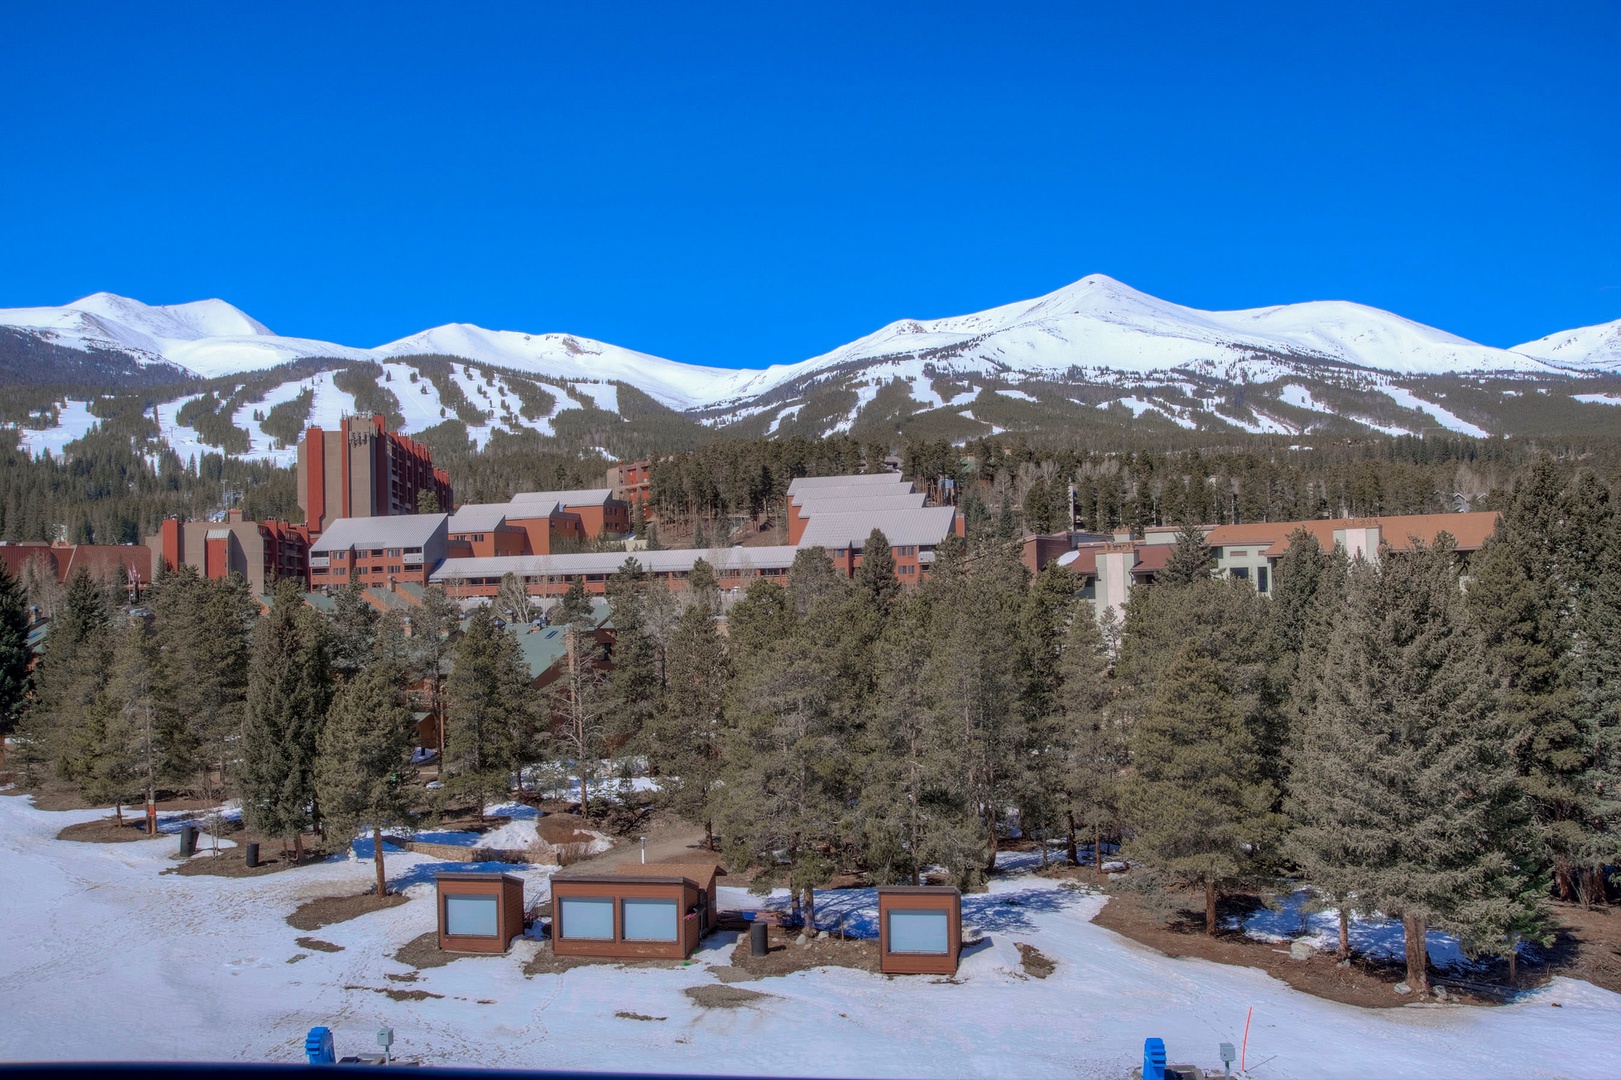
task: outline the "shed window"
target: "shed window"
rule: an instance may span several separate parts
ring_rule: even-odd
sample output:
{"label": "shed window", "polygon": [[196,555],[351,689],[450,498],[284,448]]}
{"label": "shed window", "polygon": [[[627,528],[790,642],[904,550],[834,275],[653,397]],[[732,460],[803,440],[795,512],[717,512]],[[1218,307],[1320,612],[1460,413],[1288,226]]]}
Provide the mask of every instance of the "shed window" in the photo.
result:
{"label": "shed window", "polygon": [[623,899],[624,941],[676,941],[678,937],[677,901],[664,899]]}
{"label": "shed window", "polygon": [[893,910],[888,911],[889,929],[888,949],[892,953],[944,955],[949,954],[949,937],[947,912],[940,910]]}
{"label": "shed window", "polygon": [[497,897],[493,895],[451,895],[444,896],[445,910],[445,931],[448,936],[495,937],[498,933]]}
{"label": "shed window", "polygon": [[569,939],[610,940],[614,939],[614,908],[612,899],[600,898],[575,898],[569,897],[559,900],[559,935]]}

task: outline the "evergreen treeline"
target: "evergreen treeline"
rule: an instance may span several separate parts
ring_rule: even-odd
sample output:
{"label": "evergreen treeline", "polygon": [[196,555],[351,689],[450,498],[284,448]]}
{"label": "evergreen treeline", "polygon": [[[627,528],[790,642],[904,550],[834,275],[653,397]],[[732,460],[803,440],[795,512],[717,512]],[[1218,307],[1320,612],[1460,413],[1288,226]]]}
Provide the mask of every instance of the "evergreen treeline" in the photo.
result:
{"label": "evergreen treeline", "polygon": [[[960,447],[944,442],[907,442],[898,453],[901,472],[938,501],[957,501],[974,527],[1007,509],[1019,525],[1038,533],[1070,527],[1070,485],[1075,487],[1075,523],[1078,528],[1103,531],[1177,525],[1189,520],[1210,524],[1452,512],[1465,501],[1477,510],[1497,507],[1514,473],[1549,448],[1532,443],[1440,436],[1320,442],[1308,449],[1278,438],[1254,438],[1212,448],[1209,435],[1180,449],[1175,439],[1143,440],[1140,448],[1123,451],[1121,441],[1069,448],[1021,437],[973,440]],[[656,461],[652,470],[653,504],[664,515],[754,517],[780,509],[793,478],[881,470],[891,444],[835,435],[828,438],[721,440]],[[1612,440],[1567,441],[1552,448],[1561,459],[1582,461],[1609,481],[1621,473],[1621,459]]]}
{"label": "evergreen treeline", "polygon": [[1038,843],[1042,856],[1101,866],[1106,840],[1120,842],[1142,877],[1195,892],[1215,933],[1221,895],[1307,882],[1342,913],[1399,916],[1409,932],[1409,983],[1426,988],[1425,931],[1448,930],[1471,952],[1512,956],[1518,943],[1549,941],[1548,897],[1603,901],[1621,849],[1621,524],[1609,487],[1590,471],[1541,459],[1506,484],[1499,532],[1466,564],[1447,539],[1354,562],[1297,532],[1265,598],[1246,582],[1214,578],[1200,531],[1184,528],[1158,581],[1098,621],[1076,578],[1056,564],[1031,577],[1014,542],[989,529],[942,545],[923,584],[900,588],[885,537],[874,532],[853,580],[836,573],[824,551],[802,550],[783,583],[761,578],[723,608],[713,575],[701,561],[678,596],[628,558],[609,584],[615,647],[608,655],[580,580],[555,612],[569,643],[560,677],[538,689],[518,647],[527,606],[514,594],[463,621],[437,589],[406,623],[346,591],[323,618],[285,583],[262,618],[239,581],[205,581],[186,569],[153,584],[150,619],[131,619],[88,577],[75,577],[59,606],[19,734],[24,764],[71,779],[106,802],[134,801],[159,786],[240,799],[250,828],[294,843],[322,823],[381,831],[429,803],[411,784],[409,712],[441,719],[443,796],[479,810],[517,788],[573,776],[583,814],[604,814],[607,758],[645,756],[667,806],[702,827],[736,871],[753,866],[758,887],[787,886],[813,924],[816,890],[846,871],[893,883],[938,876],[971,888],[997,867],[999,846],[1015,833]]}

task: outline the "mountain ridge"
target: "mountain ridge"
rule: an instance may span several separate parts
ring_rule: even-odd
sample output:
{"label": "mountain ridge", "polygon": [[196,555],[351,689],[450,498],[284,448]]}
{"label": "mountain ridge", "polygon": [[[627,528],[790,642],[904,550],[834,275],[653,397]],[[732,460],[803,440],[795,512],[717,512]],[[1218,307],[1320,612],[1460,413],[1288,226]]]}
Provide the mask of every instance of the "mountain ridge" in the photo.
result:
{"label": "mountain ridge", "polygon": [[[1621,398],[1621,322],[1563,331],[1513,349],[1496,349],[1376,308],[1347,301],[1316,301],[1216,313],[1173,304],[1096,273],[1037,298],[941,319],[899,319],[816,357],[760,369],[732,369],[684,363],[571,334],[492,330],[465,323],[446,323],[369,349],[279,334],[222,299],[156,306],[104,292],[59,307],[0,310],[0,382],[49,384],[54,397],[0,410],[34,449],[61,449],[93,420],[92,400],[113,387],[175,386],[153,416],[169,445],[195,453],[214,449],[277,460],[287,457],[286,433],[303,423],[330,423],[345,412],[384,411],[405,431],[430,431],[480,447],[497,432],[528,433],[612,455],[636,455],[713,431],[749,436],[860,434],[864,437],[965,439],[1007,431],[1049,434],[1120,426],[1262,434],[1401,434],[1446,431],[1473,436],[1604,430]],[[180,420],[207,414],[194,430]]]}

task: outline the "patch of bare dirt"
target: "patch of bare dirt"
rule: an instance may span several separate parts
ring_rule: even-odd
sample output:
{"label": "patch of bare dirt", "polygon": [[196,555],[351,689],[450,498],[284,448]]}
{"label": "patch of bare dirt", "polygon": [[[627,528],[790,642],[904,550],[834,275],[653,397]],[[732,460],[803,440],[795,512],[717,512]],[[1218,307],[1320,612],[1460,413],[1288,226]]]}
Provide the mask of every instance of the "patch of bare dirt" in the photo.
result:
{"label": "patch of bare dirt", "polygon": [[420,1001],[430,999],[443,999],[445,995],[422,990],[402,990],[391,988],[377,988],[351,984],[345,986],[345,990],[365,990],[382,994],[395,1001]]}
{"label": "patch of bare dirt", "polygon": [[121,823],[115,816],[66,826],[57,833],[56,840],[96,843],[121,843],[152,839],[153,840],[168,839],[172,842],[178,844],[175,838],[161,834],[151,837],[146,833],[144,818],[127,815]]}
{"label": "patch of bare dirt", "polygon": [[316,951],[332,953],[344,951],[345,947],[316,938],[308,936],[301,936],[295,940],[299,947]]}
{"label": "patch of bare dirt", "polygon": [[709,984],[685,988],[683,992],[697,1004],[706,1008],[727,1008],[752,1007],[777,996],[736,986]]}
{"label": "patch of bare dirt", "polygon": [[397,893],[391,893],[380,897],[372,893],[348,896],[320,898],[306,902],[286,918],[287,923],[295,929],[313,931],[325,926],[347,921],[371,912],[393,907],[407,902],[407,896]]}
{"label": "patch of bare dirt", "polygon": [[[731,968],[715,967],[710,970],[724,982],[780,976],[824,966],[837,966],[872,972],[879,972],[878,942],[871,940],[810,937],[805,945],[797,944],[798,930],[768,924],[767,953],[764,957],[751,955],[748,933],[742,934],[731,955]],[[747,973],[743,978],[720,974],[729,970]]]}
{"label": "patch of bare dirt", "polygon": [[1021,956],[1021,966],[1025,974],[1038,979],[1045,979],[1056,970],[1056,962],[1033,946],[1017,941],[1015,945]]}
{"label": "patch of bare dirt", "polygon": [[[1168,920],[1139,894],[1114,894],[1093,921],[1103,927],[1171,957],[1194,957],[1227,964],[1258,968],[1298,990],[1341,1003],[1371,1008],[1399,1007],[1415,1002],[1412,996],[1395,993],[1395,986],[1406,978],[1404,963],[1356,956],[1342,966],[1330,950],[1300,961],[1292,959],[1287,945],[1252,939],[1237,930],[1223,930],[1213,938],[1205,934],[1202,897],[1189,897],[1189,908],[1175,910]],[[1487,1005],[1501,1004],[1517,989],[1527,989],[1545,982],[1549,973],[1569,974],[1552,962],[1533,975],[1530,966],[1522,963],[1516,987],[1497,977],[1493,968],[1456,977],[1446,972],[1432,972],[1431,984],[1445,987],[1451,1003]],[[1228,916],[1249,914],[1261,903],[1256,897],[1232,897],[1223,899],[1217,913],[1224,923]]]}
{"label": "patch of bare dirt", "polygon": [[544,974],[558,974],[586,966],[609,966],[625,968],[656,968],[669,969],[692,965],[692,961],[667,959],[634,960],[621,958],[556,956],[548,942],[523,966],[523,973],[528,977]]}
{"label": "patch of bare dirt", "polygon": [[652,1016],[624,1010],[620,1010],[615,1012],[615,1016],[620,1018],[639,1021],[666,1021],[668,1017]]}
{"label": "patch of bare dirt", "polygon": [[395,952],[392,959],[416,969],[425,969],[441,967],[466,954],[453,953],[441,951],[438,947],[438,938],[437,929],[418,936]]}

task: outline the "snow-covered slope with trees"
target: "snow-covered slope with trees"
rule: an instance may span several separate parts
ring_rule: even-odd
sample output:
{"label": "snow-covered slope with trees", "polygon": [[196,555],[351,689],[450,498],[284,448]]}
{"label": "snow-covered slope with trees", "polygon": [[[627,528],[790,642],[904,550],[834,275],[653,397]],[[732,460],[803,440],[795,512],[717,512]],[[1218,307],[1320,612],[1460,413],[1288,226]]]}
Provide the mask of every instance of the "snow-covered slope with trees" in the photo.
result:
{"label": "snow-covered slope with trees", "polygon": [[[499,428],[559,437],[612,422],[647,425],[649,407],[664,417],[661,437],[705,427],[774,436],[891,432],[953,439],[1081,424],[1285,434],[1449,431],[1478,436],[1590,430],[1600,423],[1591,392],[1613,392],[1621,369],[1621,322],[1562,332],[1511,350],[1491,348],[1362,304],[1326,301],[1225,312],[1202,311],[1161,300],[1095,274],[1040,298],[966,315],[928,320],[903,319],[818,357],[760,370],[736,370],[682,363],[577,336],[444,325],[369,349],[281,335],[222,300],[156,307],[102,292],[62,307],[0,310],[0,381],[51,383],[54,367],[30,356],[53,347],[89,357],[76,377],[88,398],[110,387],[95,380],[109,354],[130,369],[182,380],[188,371],[237,402],[231,423],[248,434],[249,456],[283,458],[286,448],[260,427],[270,409],[309,389],[332,389],[315,372],[366,363],[408,432],[459,419],[477,444]],[[307,422],[328,423],[361,400],[332,392],[315,394]],[[23,438],[38,450],[64,443],[48,426]],[[580,423],[556,427],[557,414],[576,409]],[[53,406],[59,412],[79,396],[70,388]],[[175,387],[171,401],[198,394],[195,386]],[[0,418],[28,428],[30,414]],[[279,380],[280,366],[303,360]]]}

